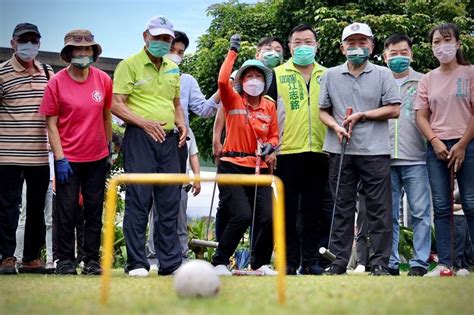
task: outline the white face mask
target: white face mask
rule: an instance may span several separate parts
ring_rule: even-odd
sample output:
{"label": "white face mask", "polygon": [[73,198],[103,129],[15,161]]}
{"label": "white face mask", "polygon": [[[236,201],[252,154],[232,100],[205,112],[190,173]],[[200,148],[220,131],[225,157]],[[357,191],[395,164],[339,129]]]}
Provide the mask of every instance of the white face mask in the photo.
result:
{"label": "white face mask", "polygon": [[182,62],[182,57],[178,56],[180,55],[174,54],[167,54],[166,57],[171,60],[178,65]]}
{"label": "white face mask", "polygon": [[243,89],[248,95],[255,96],[259,96],[263,91],[265,86],[264,82],[258,79],[252,79],[245,81],[243,84]]}
{"label": "white face mask", "polygon": [[16,51],[16,55],[22,60],[26,62],[30,62],[35,59],[38,53],[39,49],[39,44],[33,44],[30,42],[26,42],[28,43],[18,43],[17,46]]}
{"label": "white face mask", "polygon": [[457,49],[456,47],[456,43],[452,43],[454,44],[442,44],[432,49],[435,57],[439,60],[440,63],[448,63],[452,61],[456,56]]}

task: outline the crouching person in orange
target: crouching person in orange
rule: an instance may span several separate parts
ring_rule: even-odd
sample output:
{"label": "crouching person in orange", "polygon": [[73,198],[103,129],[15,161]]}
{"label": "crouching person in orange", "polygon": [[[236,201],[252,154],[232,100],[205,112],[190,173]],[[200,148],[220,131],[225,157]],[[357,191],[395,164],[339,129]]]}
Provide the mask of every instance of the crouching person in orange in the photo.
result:
{"label": "crouching person in orange", "polygon": [[[231,47],[219,73],[218,85],[223,105],[225,109],[227,136],[218,167],[218,174],[255,174],[260,167],[263,174],[269,174],[269,166],[273,165],[275,158],[274,150],[279,140],[275,103],[264,96],[271,82],[272,76],[272,71],[257,60],[247,60],[237,73],[233,87],[229,80],[240,46],[240,38],[237,34],[231,37]],[[226,211],[227,223],[219,241],[219,245],[212,262],[218,275],[232,275],[227,268],[229,259],[236,249],[240,240],[247,229],[252,223],[253,216],[257,227],[252,230],[258,231],[258,235],[250,236],[253,240],[251,260],[250,264],[252,269],[258,270],[265,275],[277,275],[269,266],[273,248],[272,227],[272,188],[268,186],[260,186],[256,189],[252,186],[231,186],[219,184],[220,198],[229,206],[218,211]]]}

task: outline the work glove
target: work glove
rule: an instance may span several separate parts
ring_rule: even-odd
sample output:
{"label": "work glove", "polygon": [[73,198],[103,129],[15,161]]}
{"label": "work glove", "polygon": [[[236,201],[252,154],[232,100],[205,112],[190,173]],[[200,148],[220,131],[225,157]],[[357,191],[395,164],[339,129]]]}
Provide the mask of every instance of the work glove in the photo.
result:
{"label": "work glove", "polygon": [[275,150],[273,146],[269,143],[265,143],[261,145],[261,155],[262,159],[265,159],[266,156],[272,154],[274,151]]}
{"label": "work glove", "polygon": [[73,175],[73,171],[67,159],[68,158],[63,158],[59,160],[56,160],[56,165],[57,181],[62,184],[64,184],[68,182],[69,181],[69,177]]}
{"label": "work glove", "polygon": [[233,50],[238,53],[240,49],[241,38],[239,34],[234,34],[230,39],[230,49]]}

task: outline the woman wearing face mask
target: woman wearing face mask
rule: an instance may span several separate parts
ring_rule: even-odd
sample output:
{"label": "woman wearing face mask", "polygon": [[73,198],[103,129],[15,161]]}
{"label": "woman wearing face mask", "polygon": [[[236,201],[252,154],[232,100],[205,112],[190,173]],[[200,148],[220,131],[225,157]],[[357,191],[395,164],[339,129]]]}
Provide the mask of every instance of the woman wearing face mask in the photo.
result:
{"label": "woman wearing face mask", "polygon": [[459,28],[453,24],[443,24],[430,31],[429,36],[434,56],[438,59],[440,66],[425,75],[420,82],[415,107],[417,124],[421,131],[429,142],[427,148],[427,164],[432,194],[434,210],[434,219],[439,265],[431,272],[427,276],[453,275],[452,266],[453,258],[452,253],[450,216],[451,212],[450,172],[454,172],[458,180],[463,209],[465,213],[472,241],[474,241],[474,187],[473,183],[474,171],[474,69],[464,57],[461,49],[460,34]]}
{"label": "woman wearing face mask", "polygon": [[[240,38],[237,34],[231,37],[230,49],[219,73],[218,85],[225,111],[227,136],[218,168],[218,174],[255,174],[257,166],[261,168],[261,173],[268,173],[268,165],[272,165],[275,159],[274,149],[279,140],[275,106],[274,102],[263,97],[271,81],[272,72],[257,60],[247,60],[236,74],[234,85],[228,81],[240,47]],[[247,186],[231,186],[219,184],[220,199],[225,201],[227,206],[219,211],[227,211],[226,216],[228,220],[220,239],[218,248],[212,262],[218,275],[231,275],[226,266],[244,233],[251,224],[253,215],[255,187]],[[270,185],[257,188],[255,213],[255,230],[258,235],[253,235],[252,257],[250,262],[252,269],[260,271],[263,275],[276,275],[275,271],[268,267],[273,249],[272,230],[272,194]],[[256,154],[261,155],[261,162],[258,166]]]}
{"label": "woman wearing face mask", "polygon": [[75,253],[74,246],[75,242],[74,229],[76,221],[79,191],[83,197],[85,226],[83,249],[85,257],[82,274],[97,275],[101,273],[99,262],[99,252],[102,221],[102,211],[109,145],[112,136],[111,117],[112,79],[104,72],[91,66],[102,52],[101,46],[95,42],[93,34],[87,30],[73,30],[65,35],[63,48],[60,54],[61,58],[70,65],[66,68],[60,71],[48,83],[40,110],[47,118],[48,134],[55,158],[56,194],[57,208],[55,225],[57,232],[57,262],[56,274],[77,274],[73,264]]}

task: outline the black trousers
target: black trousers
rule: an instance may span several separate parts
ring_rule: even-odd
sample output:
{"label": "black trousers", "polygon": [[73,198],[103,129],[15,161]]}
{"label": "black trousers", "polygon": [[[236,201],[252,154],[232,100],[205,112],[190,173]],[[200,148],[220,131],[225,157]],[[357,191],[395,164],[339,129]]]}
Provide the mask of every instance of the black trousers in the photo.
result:
{"label": "black trousers", "polygon": [[[212,265],[229,264],[229,259],[236,249],[240,240],[252,221],[255,190],[255,186],[229,185],[223,185],[219,184],[219,190],[220,198],[227,205],[223,208],[219,208],[218,211],[226,211],[227,223],[219,238],[219,245],[213,258]],[[258,186],[257,191],[255,214],[255,224],[253,240],[252,256],[250,263],[252,268],[256,269],[270,262],[273,249],[272,220],[272,190],[271,186]],[[220,161],[218,168],[218,174],[255,174],[255,169],[236,165],[229,162]],[[269,172],[265,169],[262,174]]]}
{"label": "black trousers", "polygon": [[328,263],[319,253],[319,247],[327,246],[331,216],[332,195],[328,187],[328,173],[329,167],[327,154],[308,152],[303,153],[278,155],[276,175],[282,179],[285,189],[285,210],[286,232],[287,262],[288,266],[297,268],[301,265],[304,267],[313,265],[317,263],[324,266]]}
{"label": "black trousers", "polygon": [[[387,268],[391,252],[392,240],[392,204],[390,170],[390,156],[386,155],[370,156],[345,155],[343,161],[340,182],[334,219],[333,231],[330,249],[336,256],[334,264],[346,268],[350,258],[352,245],[354,237],[354,224],[356,208],[357,191],[359,179],[366,197],[365,201],[366,205],[368,222],[368,230],[371,246],[371,253],[369,259],[370,266],[379,265]],[[330,154],[330,178],[331,188],[335,193],[340,158],[340,154]]]}
{"label": "black trousers", "polygon": [[[170,274],[180,266],[182,261],[182,251],[177,231],[177,223],[179,211],[179,203],[181,195],[180,185],[153,185],[129,184],[126,189],[125,212],[123,227],[127,250],[127,264],[124,270],[128,271],[139,268],[149,269],[149,264],[145,253],[146,232],[149,210],[155,211],[154,216],[154,242],[157,258],[160,263],[159,272],[164,275]],[[178,151],[178,134],[171,134],[161,143],[154,141],[145,131],[138,127],[129,125],[126,130],[123,143],[124,169],[126,173],[180,173],[180,161]],[[152,199],[155,203],[155,207],[152,207]]]}
{"label": "black trousers", "polygon": [[16,246],[16,230],[18,225],[19,213],[19,207],[21,200],[21,192],[23,180],[26,180],[27,190],[27,213],[25,227],[23,261],[29,262],[40,257],[40,250],[44,244],[45,238],[44,208],[46,193],[48,188],[50,175],[48,165],[42,166],[30,166],[0,165],[0,172],[1,176],[0,183],[0,255],[4,258],[13,257]]}
{"label": "black trousers", "polygon": [[57,244],[57,258],[61,261],[68,260],[75,261],[75,229],[80,216],[79,201],[79,192],[81,192],[83,199],[83,214],[84,220],[82,248],[85,263],[91,260],[99,261],[99,253],[101,237],[103,205],[106,173],[107,168],[106,163],[106,158],[92,162],[69,162],[74,173],[69,179],[68,183],[62,184],[56,181],[56,212],[53,220],[56,219],[53,223],[56,228]]}

